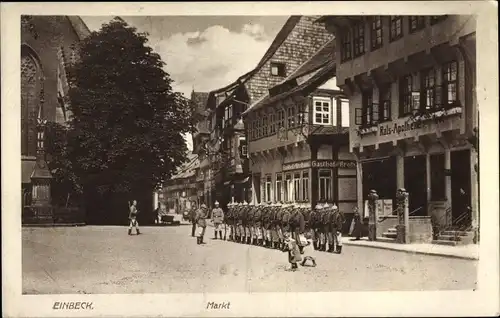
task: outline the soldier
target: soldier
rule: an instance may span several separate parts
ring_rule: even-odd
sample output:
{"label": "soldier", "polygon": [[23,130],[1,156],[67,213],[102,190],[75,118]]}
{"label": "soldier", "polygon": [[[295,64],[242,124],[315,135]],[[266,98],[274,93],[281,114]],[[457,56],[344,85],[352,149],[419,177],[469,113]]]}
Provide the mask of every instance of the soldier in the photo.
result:
{"label": "soldier", "polygon": [[272,205],[271,213],[270,218],[271,228],[271,232],[272,248],[276,249],[277,247],[278,249],[279,239],[278,230],[279,226],[277,220],[277,213],[279,212],[280,208],[279,203],[277,203]]}
{"label": "soldier", "polygon": [[136,234],[139,235],[141,234],[139,230],[139,225],[137,221],[137,215],[139,212],[137,209],[137,201],[135,200],[133,200],[131,205],[129,207],[129,217],[130,223],[128,231],[128,235],[132,235],[132,229],[135,228],[136,230]]}
{"label": "soldier", "polygon": [[197,244],[204,244],[203,240],[205,232],[206,226],[206,219],[208,216],[208,210],[205,204],[202,204],[200,208],[197,210],[196,217],[196,223],[198,227]]}
{"label": "soldier", "polygon": [[319,250],[322,251],[326,251],[326,246],[328,242],[328,237],[330,222],[330,218],[329,207],[328,203],[325,203],[322,208],[321,211],[321,216],[320,237],[320,245]]}
{"label": "soldier", "polygon": [[241,207],[240,215],[241,221],[241,243],[242,243],[246,244],[248,242],[247,237],[248,233],[247,222],[247,217],[248,203],[245,201],[244,201]]}
{"label": "soldier", "polygon": [[242,205],[241,203],[237,203],[235,207],[234,217],[235,219],[234,223],[235,225],[235,241],[239,243],[241,243],[241,237],[242,233],[241,229],[242,225],[241,218],[241,209]]}
{"label": "soldier", "polygon": [[247,238],[247,244],[253,245],[254,241],[255,232],[254,225],[254,220],[255,204],[256,203],[252,202],[248,205],[247,214],[247,225],[248,229]]}
{"label": "soldier", "polygon": [[227,206],[227,212],[225,213],[224,222],[224,226],[225,230],[224,234],[225,240],[227,236],[227,240],[229,241],[232,241],[232,231],[231,227],[232,219],[232,215],[234,210],[233,208],[234,204],[233,202],[229,202]]}
{"label": "soldier", "polygon": [[281,227],[283,235],[283,240],[281,248],[283,250],[285,247],[285,238],[291,236],[290,232],[290,228],[289,224],[290,216],[291,205],[289,204],[285,204],[281,216]]}
{"label": "soldier", "polygon": [[342,229],[345,222],[345,216],[343,212],[339,210],[337,206],[335,204],[333,207],[333,218],[334,222],[333,223],[334,225],[333,230],[334,252],[338,254],[341,254],[342,248]]}
{"label": "soldier", "polygon": [[191,224],[192,222],[191,235],[193,237],[195,237],[196,227],[196,215],[197,209],[196,209],[193,207],[190,211],[189,217],[190,219]]}
{"label": "soldier", "polygon": [[314,209],[311,213],[310,215],[309,222],[311,229],[311,236],[313,243],[313,247],[316,251],[320,249],[320,239],[321,227],[322,205],[318,204],[317,204]]}
{"label": "soldier", "polygon": [[292,211],[291,211],[289,220],[290,230],[293,239],[297,242],[300,252],[303,253],[303,248],[304,246],[301,241],[300,235],[304,234],[305,228],[305,223],[304,216],[302,212],[302,207],[300,204],[292,205]]}
{"label": "soldier", "polygon": [[328,252],[334,252],[335,245],[334,244],[335,229],[334,208],[337,206],[334,204],[330,206],[329,206],[327,210],[328,216],[328,224],[326,229],[327,233],[326,237],[328,246]]}
{"label": "soldier", "polygon": [[222,239],[222,227],[224,219],[224,213],[222,209],[220,208],[219,203],[218,201],[215,201],[215,207],[212,211],[211,216],[211,220],[214,225],[214,239],[217,239],[217,232],[219,235],[220,239]]}
{"label": "soldier", "polygon": [[265,206],[263,203],[259,203],[259,204],[255,206],[253,215],[254,233],[254,240],[253,244],[256,245],[261,245],[262,241],[262,233],[261,229],[262,223],[262,217]]}
{"label": "soldier", "polygon": [[264,237],[264,244],[263,242],[264,247],[270,248],[272,245],[271,246],[272,238],[271,231],[272,223],[271,225],[272,219],[271,221],[272,216],[273,204],[269,201],[265,209],[263,218],[262,219],[262,225]]}

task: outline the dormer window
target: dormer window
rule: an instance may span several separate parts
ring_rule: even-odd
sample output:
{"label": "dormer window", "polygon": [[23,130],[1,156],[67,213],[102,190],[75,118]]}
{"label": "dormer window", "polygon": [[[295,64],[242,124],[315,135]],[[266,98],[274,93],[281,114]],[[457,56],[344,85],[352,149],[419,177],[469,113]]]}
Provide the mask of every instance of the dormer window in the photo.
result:
{"label": "dormer window", "polygon": [[286,75],[286,68],[284,63],[271,62],[271,74],[272,76],[276,76],[285,77]]}

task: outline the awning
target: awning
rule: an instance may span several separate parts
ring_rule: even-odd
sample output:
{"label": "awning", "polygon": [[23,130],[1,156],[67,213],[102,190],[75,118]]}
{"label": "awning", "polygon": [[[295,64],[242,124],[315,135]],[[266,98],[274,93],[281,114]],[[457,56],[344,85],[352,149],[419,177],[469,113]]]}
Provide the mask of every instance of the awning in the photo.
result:
{"label": "awning", "polygon": [[22,183],[31,183],[31,176],[35,166],[36,162],[35,160],[22,160]]}

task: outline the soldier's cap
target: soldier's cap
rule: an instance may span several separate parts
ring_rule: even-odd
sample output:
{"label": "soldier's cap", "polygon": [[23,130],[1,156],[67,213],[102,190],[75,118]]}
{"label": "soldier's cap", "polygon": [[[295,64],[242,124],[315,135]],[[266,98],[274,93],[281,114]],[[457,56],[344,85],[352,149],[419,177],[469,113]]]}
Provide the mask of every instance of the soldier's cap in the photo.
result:
{"label": "soldier's cap", "polygon": [[316,210],[320,210],[324,208],[323,207],[321,204],[317,204],[315,207]]}
{"label": "soldier's cap", "polygon": [[203,205],[202,203],[201,208],[206,208],[207,207],[204,203]]}
{"label": "soldier's cap", "polygon": [[330,207],[328,203],[324,203],[323,208],[324,209],[328,209]]}
{"label": "soldier's cap", "polygon": [[248,205],[248,204],[245,200],[242,205]]}
{"label": "soldier's cap", "polygon": [[335,204],[333,204],[332,208],[335,210],[339,209],[337,208],[339,207]]}
{"label": "soldier's cap", "polygon": [[276,201],[275,206],[280,207],[283,205],[279,202],[277,202]]}
{"label": "soldier's cap", "polygon": [[216,200],[214,204],[216,205],[219,205],[219,202],[217,201]]}

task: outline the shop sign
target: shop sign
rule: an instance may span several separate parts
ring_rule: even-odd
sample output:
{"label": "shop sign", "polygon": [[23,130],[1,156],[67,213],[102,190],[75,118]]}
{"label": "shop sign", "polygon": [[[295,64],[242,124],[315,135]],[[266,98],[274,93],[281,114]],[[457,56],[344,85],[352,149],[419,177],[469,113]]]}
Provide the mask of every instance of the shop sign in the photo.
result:
{"label": "shop sign", "polygon": [[300,161],[302,162],[297,162],[286,164],[284,164],[282,170],[284,171],[301,169],[305,169],[310,167],[310,161]]}
{"label": "shop sign", "polygon": [[356,168],[356,161],[348,160],[313,160],[310,165],[314,168],[341,168],[352,169]]}
{"label": "shop sign", "polygon": [[379,132],[380,136],[385,136],[395,134],[399,135],[406,132],[410,131],[417,130],[423,127],[423,123],[421,122],[416,122],[410,123],[406,122],[402,124],[395,123],[392,125],[389,124],[385,125],[380,125],[379,128]]}

